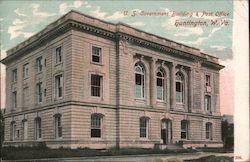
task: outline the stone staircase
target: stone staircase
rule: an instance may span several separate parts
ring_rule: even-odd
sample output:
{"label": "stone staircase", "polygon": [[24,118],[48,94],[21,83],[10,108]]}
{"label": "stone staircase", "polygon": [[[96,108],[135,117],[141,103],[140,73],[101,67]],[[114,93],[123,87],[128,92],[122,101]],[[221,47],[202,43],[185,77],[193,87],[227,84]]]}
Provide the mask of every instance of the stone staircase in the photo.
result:
{"label": "stone staircase", "polygon": [[181,146],[183,145],[173,144],[155,144],[155,148],[157,148],[161,150],[166,150],[164,149],[171,150],[180,150],[185,149]]}

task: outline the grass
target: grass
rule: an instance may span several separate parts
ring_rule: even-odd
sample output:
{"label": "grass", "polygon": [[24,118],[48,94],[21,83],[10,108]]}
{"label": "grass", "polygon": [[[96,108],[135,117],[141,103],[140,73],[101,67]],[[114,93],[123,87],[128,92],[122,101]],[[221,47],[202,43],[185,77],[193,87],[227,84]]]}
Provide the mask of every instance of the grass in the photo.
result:
{"label": "grass", "polygon": [[172,150],[147,149],[137,148],[131,148],[115,149],[115,148],[99,150],[94,149],[84,148],[73,149],[67,148],[52,149],[45,147],[47,146],[43,147],[35,146],[37,147],[4,147],[3,149],[2,156],[3,160],[7,160],[28,159],[36,159],[53,158],[57,158],[78,157],[83,157],[100,156],[104,156],[125,155],[132,155],[153,154],[162,154],[189,153],[196,152],[195,150],[189,149],[185,149],[176,151]]}
{"label": "grass", "polygon": [[[198,151],[209,152],[220,152],[220,153],[224,152],[228,152],[228,150],[221,148],[205,148],[193,149],[171,150],[166,150],[168,149],[163,150],[157,149],[129,148],[116,149],[116,148],[103,149],[99,149],[79,148],[75,149],[65,148],[52,149],[47,147],[45,143],[38,143],[36,146],[32,147],[4,147],[2,150],[2,159],[5,160],[29,159],[36,159],[57,158],[78,157],[83,157],[102,156],[106,156],[127,155],[133,155],[154,154],[172,154],[189,153],[193,153]],[[219,161],[222,162],[230,162],[228,161]],[[195,161],[193,162],[197,162],[199,161]],[[212,158],[213,160],[213,157],[209,157]],[[206,161],[209,162],[211,161]]]}
{"label": "grass", "polygon": [[213,155],[209,156],[208,156],[197,159],[191,160],[186,160],[183,162],[233,162],[233,158],[231,157],[221,156],[217,156],[217,157]]}

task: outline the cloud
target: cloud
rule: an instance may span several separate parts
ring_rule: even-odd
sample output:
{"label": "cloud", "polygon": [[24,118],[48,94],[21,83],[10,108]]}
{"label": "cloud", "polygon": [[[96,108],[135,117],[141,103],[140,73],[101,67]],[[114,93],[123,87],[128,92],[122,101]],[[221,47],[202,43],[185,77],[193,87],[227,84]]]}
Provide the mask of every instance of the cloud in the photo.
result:
{"label": "cloud", "polygon": [[130,25],[135,27],[144,26],[145,26],[145,23],[141,22],[134,22],[130,23],[127,23]]}
{"label": "cloud", "polygon": [[77,0],[72,3],[74,4],[62,3],[59,7],[59,12],[60,14],[64,14],[68,12],[71,8],[79,8],[83,6],[84,4],[86,8],[91,8],[92,6],[86,1],[81,1]]}
{"label": "cloud", "polygon": [[106,17],[107,20],[113,20],[124,19],[122,18],[126,17],[123,13],[118,11],[118,12],[113,13],[111,16]]}
{"label": "cloud", "polygon": [[212,46],[209,47],[212,48],[213,48],[219,51],[222,51],[228,47],[216,45],[212,45]]}
{"label": "cloud", "polygon": [[92,11],[91,10],[91,15],[93,15],[93,16],[101,19],[105,19],[105,16],[108,14],[106,12],[102,12],[100,6],[97,6],[96,10]]}
{"label": "cloud", "polygon": [[7,56],[6,51],[5,49],[1,49],[1,53],[0,58],[1,59],[5,58]]}
{"label": "cloud", "polygon": [[14,24],[8,27],[8,32],[10,35],[10,39],[13,39],[18,37],[22,35],[25,38],[27,38],[34,34],[35,33],[29,32],[24,32],[20,30],[23,29],[27,24],[26,22],[19,19],[15,19],[12,24]]}
{"label": "cloud", "polygon": [[189,28],[179,27],[178,30],[178,32],[173,35],[179,37],[177,36],[181,36],[186,37],[192,35],[202,35],[204,33],[202,28],[197,27],[195,28]]}
{"label": "cloud", "polygon": [[32,15],[36,17],[45,18],[49,17],[54,16],[57,14],[55,13],[51,13],[43,12],[39,11],[40,5],[41,4],[31,4],[32,10]]}
{"label": "cloud", "polygon": [[204,32],[202,28],[200,27],[192,28],[194,27],[177,27],[174,25],[176,21],[177,20],[182,18],[179,16],[175,16],[173,17],[172,17],[167,20],[160,25],[164,28],[164,29],[168,31],[172,31],[174,32],[174,36],[178,37],[179,36],[186,37],[192,35],[202,35]]}
{"label": "cloud", "polygon": [[28,16],[24,14],[19,11],[19,8],[17,8],[17,9],[13,11],[19,16],[27,17]]}
{"label": "cloud", "polygon": [[3,18],[0,18],[0,22],[4,20]]}

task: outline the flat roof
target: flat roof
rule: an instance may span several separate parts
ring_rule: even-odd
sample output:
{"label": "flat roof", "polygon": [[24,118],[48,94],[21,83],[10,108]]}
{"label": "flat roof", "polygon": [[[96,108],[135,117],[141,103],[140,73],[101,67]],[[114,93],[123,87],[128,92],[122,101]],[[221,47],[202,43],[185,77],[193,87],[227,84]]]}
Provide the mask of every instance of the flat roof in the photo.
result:
{"label": "flat roof", "polygon": [[[206,61],[219,65],[218,59],[218,57],[213,56],[200,51],[200,49],[188,46],[160,36],[140,30],[129,25],[121,22],[115,23],[108,22],[91,16],[85,14],[74,10],[71,10],[66,14],[62,16],[58,19],[48,25],[42,30],[41,31],[22,42],[7,51],[7,57],[0,62],[3,62],[7,59],[12,55],[14,55],[20,50],[27,47],[32,43],[42,38],[42,37],[66,22],[70,20],[72,20],[76,22],[84,24],[108,31],[113,33],[120,32],[131,36],[158,44],[167,47],[188,53],[188,54],[206,59]],[[220,65],[223,69],[224,66]]]}

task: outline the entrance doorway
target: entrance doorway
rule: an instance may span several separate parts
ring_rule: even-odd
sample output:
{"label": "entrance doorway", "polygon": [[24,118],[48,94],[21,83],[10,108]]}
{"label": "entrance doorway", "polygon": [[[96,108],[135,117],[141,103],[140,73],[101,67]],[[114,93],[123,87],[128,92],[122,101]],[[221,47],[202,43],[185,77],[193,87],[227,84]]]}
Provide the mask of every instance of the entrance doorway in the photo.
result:
{"label": "entrance doorway", "polygon": [[172,142],[172,121],[168,119],[163,119],[161,122],[161,139],[163,140],[163,144],[171,144]]}

